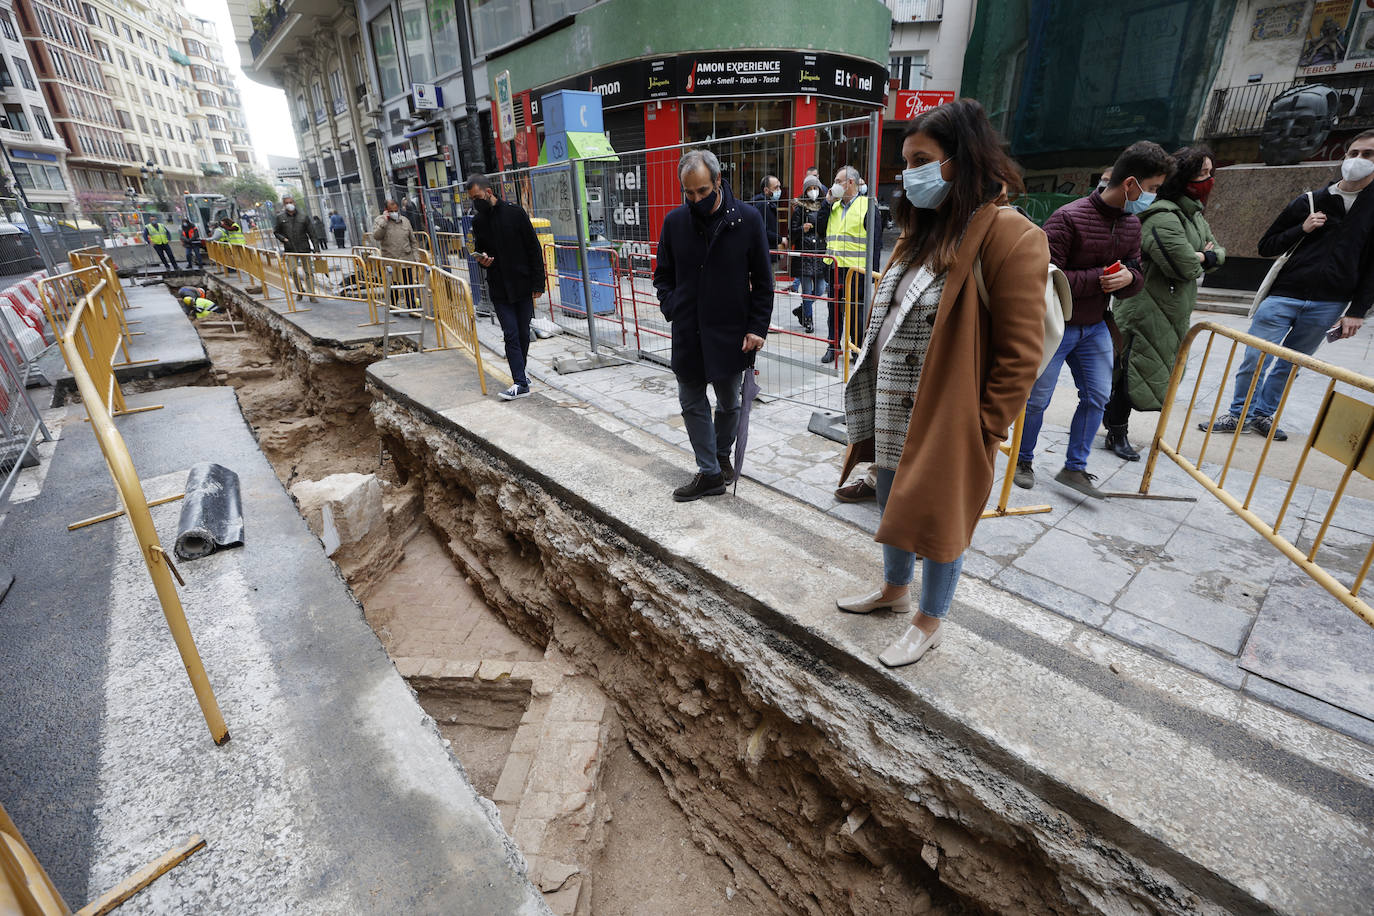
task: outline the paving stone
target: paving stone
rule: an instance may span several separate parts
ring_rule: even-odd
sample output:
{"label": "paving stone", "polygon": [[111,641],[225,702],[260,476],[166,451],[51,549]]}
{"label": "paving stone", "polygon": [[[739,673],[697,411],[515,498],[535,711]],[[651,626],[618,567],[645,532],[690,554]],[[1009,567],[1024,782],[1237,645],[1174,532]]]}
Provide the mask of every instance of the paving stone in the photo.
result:
{"label": "paving stone", "polygon": [[1246,693],[1312,721],[1340,732],[1374,747],[1374,720],[1351,713],[1301,692],[1286,687],[1255,674],[1249,674],[1245,679],[1243,689]]}
{"label": "paving stone", "polygon": [[1156,652],[1184,667],[1207,676],[1233,689],[1239,689],[1244,675],[1234,659],[1198,641],[1123,610],[1116,610],[1103,626],[1103,630],[1130,643]]}
{"label": "paving stone", "polygon": [[1000,566],[1010,562],[1024,552],[1050,529],[1040,518],[1049,518],[1048,514],[1044,516],[1012,516],[983,519],[975,529],[971,546],[985,556],[997,558]]}
{"label": "paving stone", "polygon": [[991,582],[1010,592],[1066,617],[1094,626],[1101,626],[1113,610],[1110,606],[1085,595],[1021,570],[1012,565],[1002,569]]}
{"label": "paving stone", "polygon": [[989,582],[1005,568],[1003,563],[978,551],[972,547],[965,551],[962,573]]}
{"label": "paving stone", "polygon": [[475,677],[480,665],[480,660],[468,660],[464,661],[448,661],[443,664],[439,676],[448,679],[458,679],[469,680]]}
{"label": "paving stone", "polygon": [[1185,524],[1180,526],[1164,547],[1166,565],[1200,577],[1224,578],[1247,593],[1244,597],[1261,601],[1274,572],[1288,561],[1269,544],[1251,530],[1251,539],[1237,540]]}
{"label": "paving stone", "polygon": [[404,678],[409,678],[417,676],[427,659],[408,657],[394,657],[393,662],[399,675]]}
{"label": "paving stone", "polygon": [[1365,718],[1374,720],[1374,680],[1369,677],[1369,660],[1374,657],[1374,629],[1323,590],[1314,595],[1311,580],[1297,568],[1280,573],[1268,593],[1250,637],[1239,661],[1246,670]]}
{"label": "paving stone", "polygon": [[493,795],[493,800],[500,802],[518,802],[523,794],[524,785],[534,758],[531,754],[511,753],[506,760]]}
{"label": "paving stone", "polygon": [[1154,566],[1142,569],[1115,603],[1117,607],[1130,611],[1143,618],[1165,626],[1233,655],[1238,653],[1258,610],[1258,600],[1254,599],[1252,612],[1248,613],[1219,598],[1235,600],[1233,595],[1208,594],[1216,585],[1215,580],[1203,579],[1181,570]]}
{"label": "paving stone", "polygon": [[1135,573],[1134,567],[1121,558],[1102,540],[1092,540],[1052,528],[1012,563],[1015,567],[1105,603],[1110,603]]}
{"label": "paving stone", "polygon": [[1134,500],[1089,500],[1085,501],[1055,523],[1056,528],[1090,538],[1104,538],[1119,541],[1127,553],[1140,553],[1131,549],[1133,545],[1152,547],[1163,546],[1178,528],[1181,521],[1167,516],[1141,512],[1133,506]]}
{"label": "paving stone", "polygon": [[418,672],[418,676],[426,678],[438,677],[444,663],[444,659],[433,658],[425,660]]}
{"label": "paving stone", "polygon": [[827,511],[830,515],[843,519],[870,533],[876,533],[881,518],[876,503],[841,503],[837,502]]}
{"label": "paving stone", "polygon": [[531,755],[535,754],[541,742],[542,728],[537,724],[523,725],[517,729],[509,750],[511,754],[521,753]]}

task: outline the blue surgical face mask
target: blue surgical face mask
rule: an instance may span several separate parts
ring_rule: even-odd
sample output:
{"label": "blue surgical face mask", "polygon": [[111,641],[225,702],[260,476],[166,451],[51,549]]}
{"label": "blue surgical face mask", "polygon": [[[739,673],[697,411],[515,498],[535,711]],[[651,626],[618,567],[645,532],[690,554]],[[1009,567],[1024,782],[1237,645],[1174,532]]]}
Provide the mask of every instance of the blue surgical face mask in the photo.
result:
{"label": "blue surgical face mask", "polygon": [[781,196],[781,189],[776,189],[771,192],[771,198],[774,200],[779,200]]}
{"label": "blue surgical face mask", "polygon": [[950,191],[951,183],[943,178],[941,172],[943,162],[932,161],[918,167],[905,169],[902,173],[903,188],[908,201],[918,209],[935,209],[944,201]]}
{"label": "blue surgical face mask", "polygon": [[868,193],[868,186],[865,184],[861,184],[859,188],[859,196],[866,196]]}
{"label": "blue surgical face mask", "polygon": [[1123,209],[1126,213],[1137,214],[1144,212],[1156,199],[1157,195],[1153,192],[1147,192],[1142,189],[1140,196],[1134,200],[1127,200]]}

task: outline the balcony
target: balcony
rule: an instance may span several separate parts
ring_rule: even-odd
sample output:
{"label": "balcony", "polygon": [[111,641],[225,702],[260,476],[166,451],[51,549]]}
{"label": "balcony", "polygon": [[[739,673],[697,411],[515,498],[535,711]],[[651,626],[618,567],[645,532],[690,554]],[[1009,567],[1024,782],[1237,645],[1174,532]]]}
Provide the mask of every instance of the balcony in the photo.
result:
{"label": "balcony", "polygon": [[1219,139],[1252,136],[1259,134],[1271,103],[1281,93],[1302,83],[1295,81],[1246,84],[1213,90],[1212,97],[1203,124],[1202,135],[1209,139]]}
{"label": "balcony", "polygon": [[929,22],[942,20],[943,10],[943,0],[890,0],[893,23],[898,24],[912,22]]}
{"label": "balcony", "polygon": [[249,44],[252,55],[255,61],[287,17],[286,10],[279,1],[261,11],[252,14],[251,19],[255,29],[249,39]]}

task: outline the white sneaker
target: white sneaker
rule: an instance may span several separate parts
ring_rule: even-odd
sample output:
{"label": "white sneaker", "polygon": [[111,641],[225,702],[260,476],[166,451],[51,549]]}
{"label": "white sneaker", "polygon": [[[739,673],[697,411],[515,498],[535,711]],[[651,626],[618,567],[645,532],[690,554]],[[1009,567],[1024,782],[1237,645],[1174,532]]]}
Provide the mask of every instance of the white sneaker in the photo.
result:
{"label": "white sneaker", "polygon": [[879,661],[889,668],[893,668],[911,664],[919,660],[927,650],[932,649],[941,644],[943,636],[943,625],[937,628],[933,634],[927,634],[913,624],[909,626],[905,633],[879,656]]}
{"label": "white sneaker", "polygon": [[513,385],[504,391],[500,392],[498,396],[502,399],[508,401],[530,396],[530,390],[528,386]]}

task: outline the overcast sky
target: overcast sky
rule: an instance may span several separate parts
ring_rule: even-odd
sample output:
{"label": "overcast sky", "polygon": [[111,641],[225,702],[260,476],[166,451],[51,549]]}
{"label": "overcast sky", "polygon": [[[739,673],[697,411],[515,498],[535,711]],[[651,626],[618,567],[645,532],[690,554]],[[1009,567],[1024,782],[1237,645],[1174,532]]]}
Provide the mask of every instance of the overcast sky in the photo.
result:
{"label": "overcast sky", "polygon": [[227,5],[223,0],[206,5],[210,18],[215,22],[226,62],[240,89],[251,140],[259,163],[259,172],[266,172],[266,154],[294,157],[299,156],[284,91],[265,86],[250,79],[243,72]]}

